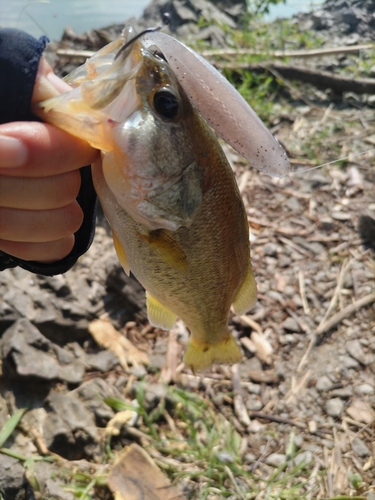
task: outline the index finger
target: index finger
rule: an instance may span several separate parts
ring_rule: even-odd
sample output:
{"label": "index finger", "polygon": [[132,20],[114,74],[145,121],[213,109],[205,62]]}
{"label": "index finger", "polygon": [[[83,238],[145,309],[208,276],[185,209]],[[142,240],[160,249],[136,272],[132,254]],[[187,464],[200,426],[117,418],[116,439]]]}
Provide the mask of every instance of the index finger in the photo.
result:
{"label": "index finger", "polygon": [[78,169],[83,166],[91,164],[98,159],[100,154],[98,150],[92,148],[87,142],[77,138],[64,131],[46,123],[34,122],[14,122],[0,125],[0,135],[4,135],[16,138],[22,142],[27,151],[26,160],[22,166],[15,168],[0,168],[0,175],[19,177],[38,177],[51,176]]}

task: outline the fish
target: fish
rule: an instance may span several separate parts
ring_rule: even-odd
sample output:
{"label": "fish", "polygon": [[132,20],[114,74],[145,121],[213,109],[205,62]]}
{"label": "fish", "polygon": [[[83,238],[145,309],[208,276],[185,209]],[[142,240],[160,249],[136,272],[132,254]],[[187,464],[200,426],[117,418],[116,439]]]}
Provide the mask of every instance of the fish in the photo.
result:
{"label": "fish", "polygon": [[[95,54],[66,78],[72,90],[37,104],[33,111],[42,119],[86,141],[102,151],[102,161],[92,165],[93,180],[98,197],[111,227],[114,244],[120,262],[127,275],[132,272],[145,289],[148,319],[153,326],[170,330],[180,317],[190,330],[190,338],[184,354],[184,363],[194,371],[204,371],[214,363],[235,363],[241,360],[241,351],[227,326],[231,307],[238,316],[251,309],[257,301],[256,284],[251,264],[248,220],[234,174],[213,130],[199,110],[200,105],[192,94],[200,94],[199,81],[182,85],[183,75],[178,77],[168,58],[172,52],[164,37],[153,39],[153,33],[139,36],[128,26],[119,38]],[[264,136],[262,144],[251,146],[250,156],[258,162],[257,150],[264,147],[277,152],[271,160],[266,153],[259,166],[280,176],[285,168],[285,152],[251,109],[250,123],[253,130],[251,141],[256,141],[256,132]],[[225,107],[219,129],[225,129]],[[234,116],[237,128],[246,127],[246,121],[242,125]],[[207,105],[202,114],[211,115]],[[199,58],[195,62],[199,68],[203,65]]]}

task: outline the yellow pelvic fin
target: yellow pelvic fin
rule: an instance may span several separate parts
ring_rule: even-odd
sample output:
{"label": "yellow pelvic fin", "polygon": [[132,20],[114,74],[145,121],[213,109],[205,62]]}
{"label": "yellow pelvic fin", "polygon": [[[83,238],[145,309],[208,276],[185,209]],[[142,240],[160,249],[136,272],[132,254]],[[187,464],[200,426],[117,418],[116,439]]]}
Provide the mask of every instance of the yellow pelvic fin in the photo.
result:
{"label": "yellow pelvic fin", "polygon": [[188,268],[187,258],[184,251],[173,238],[164,229],[157,229],[159,230],[150,231],[147,235],[143,235],[155,253],[169,266],[183,274],[187,274]]}
{"label": "yellow pelvic fin", "polygon": [[177,319],[177,315],[172,311],[162,304],[150,294],[150,293],[146,291],[146,296],[147,312],[149,321],[153,326],[161,328],[166,330],[170,330],[175,324]]}
{"label": "yellow pelvic fin", "polygon": [[248,271],[246,276],[240,288],[237,292],[234,299],[233,304],[233,308],[236,314],[241,315],[245,313],[249,310],[255,305],[257,298],[257,287],[252,271],[252,267],[250,262],[249,264]]}
{"label": "yellow pelvic fin", "polygon": [[201,344],[197,342],[191,337],[184,355],[184,359],[183,360],[186,366],[190,367],[194,372],[201,371],[210,367],[214,363],[223,363],[232,364],[241,361],[242,356],[241,351],[234,339],[232,335],[228,332],[228,338],[216,344],[209,344],[205,343]]}
{"label": "yellow pelvic fin", "polygon": [[128,276],[130,275],[130,267],[124,251],[122,246],[116,234],[112,230],[112,236],[116,252],[121,265]]}

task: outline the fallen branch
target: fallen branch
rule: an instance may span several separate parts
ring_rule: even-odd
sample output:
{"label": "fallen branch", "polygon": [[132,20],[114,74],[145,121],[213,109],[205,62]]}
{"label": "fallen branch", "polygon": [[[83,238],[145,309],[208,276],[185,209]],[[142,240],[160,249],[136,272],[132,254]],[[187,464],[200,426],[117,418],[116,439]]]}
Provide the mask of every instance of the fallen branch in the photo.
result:
{"label": "fallen branch", "polygon": [[243,63],[215,63],[215,66],[220,69],[245,70],[251,71],[257,73],[263,73],[267,71],[273,72],[277,72],[282,76],[291,80],[296,80],[312,84],[319,88],[330,88],[340,93],[348,91],[354,92],[359,94],[370,93],[375,93],[375,79],[369,78],[357,78],[335,74],[329,72],[316,70],[301,66],[296,66],[269,61],[255,64]]}
{"label": "fallen branch", "polygon": [[[277,50],[272,52],[266,53],[267,57],[280,58],[290,57],[295,58],[302,57],[300,58],[321,57],[331,55],[341,54],[356,53],[362,50],[369,50],[374,49],[374,44],[362,44],[364,45],[343,46],[331,48],[306,50],[284,51]],[[223,56],[255,55],[259,56],[266,55],[264,51],[249,49],[219,49],[215,50],[206,50],[199,53],[204,57]]]}
{"label": "fallen branch", "polygon": [[[215,56],[231,56],[250,55],[265,56],[275,58],[283,58],[287,57],[296,58],[300,57],[302,58],[319,57],[338,54],[356,53],[362,50],[370,50],[374,48],[374,44],[365,44],[361,45],[345,46],[332,48],[304,50],[288,51],[282,51],[278,50],[268,53],[251,49],[222,49],[201,51],[200,55],[207,58]],[[57,55],[68,57],[91,57],[96,51],[78,49],[61,48],[57,50]]]}

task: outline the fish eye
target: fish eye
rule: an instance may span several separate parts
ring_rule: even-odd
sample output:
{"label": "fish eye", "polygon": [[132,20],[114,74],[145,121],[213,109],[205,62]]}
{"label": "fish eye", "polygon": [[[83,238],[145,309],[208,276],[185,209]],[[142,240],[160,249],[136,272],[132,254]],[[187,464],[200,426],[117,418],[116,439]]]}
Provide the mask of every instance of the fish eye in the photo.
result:
{"label": "fish eye", "polygon": [[171,119],[175,118],[177,116],[179,108],[179,104],[177,99],[175,95],[170,91],[164,89],[156,92],[154,96],[154,106],[155,110],[162,118]]}

